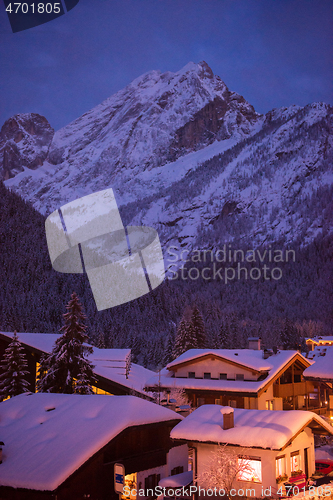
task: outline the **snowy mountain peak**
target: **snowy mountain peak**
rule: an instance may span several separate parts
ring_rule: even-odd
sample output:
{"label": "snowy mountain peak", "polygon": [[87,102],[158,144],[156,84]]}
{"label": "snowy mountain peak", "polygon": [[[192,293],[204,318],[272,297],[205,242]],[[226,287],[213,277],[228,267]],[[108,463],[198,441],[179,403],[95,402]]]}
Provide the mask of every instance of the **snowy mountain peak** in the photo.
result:
{"label": "snowy mountain peak", "polygon": [[14,116],[7,120],[2,127],[0,133],[0,166],[2,163],[2,175],[3,179],[8,179],[14,176],[19,172],[23,171],[24,167],[31,169],[35,169],[42,165],[47,155],[49,146],[53,138],[54,132],[46,118],[38,114],[32,113],[22,113]]}
{"label": "snowy mountain peak", "polygon": [[[321,103],[272,110],[263,117],[242,96],[230,90],[204,61],[197,64],[190,62],[177,73],[153,71],[139,77],[123,89],[54,134],[43,164],[33,171],[27,150],[19,150],[12,165],[6,185],[31,201],[38,210],[46,214],[74,199],[110,187],[114,190],[125,224],[154,226],[158,231],[162,242],[188,248],[217,245],[221,239],[251,241],[256,245],[282,239],[287,242],[301,239],[305,242],[312,241],[331,219],[323,203],[331,199],[333,142],[331,132],[333,124],[332,107]],[[14,134],[2,131],[2,150],[15,144]],[[45,141],[47,125],[43,124],[42,143],[45,149]]]}

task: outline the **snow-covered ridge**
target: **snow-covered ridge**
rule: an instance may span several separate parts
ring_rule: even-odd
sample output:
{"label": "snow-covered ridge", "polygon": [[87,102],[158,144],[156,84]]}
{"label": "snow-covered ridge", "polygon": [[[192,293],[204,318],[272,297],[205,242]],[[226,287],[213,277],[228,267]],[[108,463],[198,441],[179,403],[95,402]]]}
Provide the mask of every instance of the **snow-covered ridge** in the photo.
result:
{"label": "snow-covered ridge", "polygon": [[216,76],[204,61],[198,64],[190,63],[177,73],[152,71],[139,77],[126,87],[55,134],[43,165],[33,171],[24,163],[5,184],[30,201],[42,213],[47,214],[71,200],[109,187],[113,188],[125,224],[155,226],[164,247],[171,245],[189,249],[217,246],[217,235],[225,241],[251,241],[254,246],[279,241],[309,243],[322,231],[331,231],[331,212],[326,200],[331,201],[332,171],[332,107],[322,103],[314,103],[304,107],[294,106],[272,110],[262,117],[242,96],[230,91],[222,80]]}

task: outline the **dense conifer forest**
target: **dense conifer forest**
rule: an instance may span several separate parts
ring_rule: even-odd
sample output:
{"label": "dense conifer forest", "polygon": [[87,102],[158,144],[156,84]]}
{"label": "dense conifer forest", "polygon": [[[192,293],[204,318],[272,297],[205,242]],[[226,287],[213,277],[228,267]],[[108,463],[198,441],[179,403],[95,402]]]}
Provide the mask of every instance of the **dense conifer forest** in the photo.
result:
{"label": "dense conifer forest", "polygon": [[[5,331],[58,333],[60,329],[65,308],[73,292],[77,293],[87,316],[87,333],[92,343],[107,347],[130,347],[137,362],[151,368],[160,367],[171,359],[174,342],[179,324],[186,310],[197,307],[203,317],[208,347],[246,347],[248,336],[260,335],[268,348],[277,344],[288,346],[290,337],[301,342],[303,336],[318,334],[332,334],[333,299],[333,237],[322,233],[309,245],[294,244],[296,262],[281,262],[282,278],[278,280],[235,280],[226,284],[218,279],[208,281],[200,278],[193,280],[167,280],[153,292],[136,300],[109,310],[97,312],[88,281],[85,276],[58,273],[52,269],[45,240],[44,217],[29,204],[7,189],[0,183],[0,328]],[[198,270],[207,263],[197,263]],[[252,264],[248,263],[249,271]]]}

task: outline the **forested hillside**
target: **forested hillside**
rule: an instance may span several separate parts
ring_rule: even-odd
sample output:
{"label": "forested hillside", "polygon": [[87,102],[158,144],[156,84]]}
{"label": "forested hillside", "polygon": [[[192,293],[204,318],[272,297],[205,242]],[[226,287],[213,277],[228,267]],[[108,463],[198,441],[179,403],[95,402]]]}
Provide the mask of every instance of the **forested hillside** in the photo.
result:
{"label": "forested hillside", "polygon": [[[301,248],[294,244],[296,262],[281,262],[282,277],[278,280],[234,280],[226,284],[219,279],[207,281],[200,278],[196,280],[167,280],[153,292],[136,300],[109,310],[97,312],[86,276],[60,274],[51,268],[45,237],[44,217],[17,195],[7,190],[1,182],[0,192],[0,328],[5,331],[46,332],[57,332],[62,324],[62,315],[73,290],[77,293],[84,306],[87,315],[88,331],[91,341],[100,342],[103,336],[106,347],[131,347],[137,361],[147,366],[156,367],[168,361],[177,326],[186,308],[196,304],[203,315],[209,344],[213,347],[219,347],[227,334],[230,347],[245,347],[247,336],[260,334],[268,347],[276,343],[286,324],[286,320],[300,327],[300,331],[306,335],[317,333],[332,334],[333,304],[333,285],[332,281],[333,261],[333,237],[322,233],[308,246]],[[204,262],[195,264],[198,269],[206,265]],[[247,263],[248,268],[258,265]],[[223,242],[220,235],[219,244]],[[186,264],[193,267],[193,263]]]}

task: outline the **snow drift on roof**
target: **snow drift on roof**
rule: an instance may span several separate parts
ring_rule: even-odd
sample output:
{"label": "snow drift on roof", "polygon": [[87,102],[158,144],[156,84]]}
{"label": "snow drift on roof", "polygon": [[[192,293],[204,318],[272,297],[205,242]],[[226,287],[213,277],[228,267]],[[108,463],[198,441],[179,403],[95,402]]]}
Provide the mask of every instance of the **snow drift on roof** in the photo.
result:
{"label": "snow drift on roof", "polygon": [[[22,343],[44,352],[47,353],[51,353],[53,347],[56,340],[61,336],[60,334],[44,333],[17,333],[19,341]],[[13,332],[0,332],[4,336],[11,338],[13,337]]]}
{"label": "snow drift on roof", "polygon": [[0,403],[0,439],[4,441],[3,462],[0,466],[0,485],[11,487],[53,491],[93,455],[127,427],[184,418],[170,410],[134,396],[73,395],[41,393],[33,394],[27,393]]}
{"label": "snow drift on roof", "polygon": [[327,380],[333,380],[333,347],[325,347],[325,355],[320,355],[323,351],[322,349],[318,349],[317,356],[313,356],[314,362],[312,365],[305,369],[303,373],[304,377],[308,378],[315,378]]}
{"label": "snow drift on roof", "polygon": [[296,410],[285,411],[257,410],[234,409],[234,427],[226,430],[222,429],[223,421],[220,405],[203,405],[196,410],[171,430],[171,437],[174,439],[181,439],[205,442],[214,442],[224,444],[239,445],[245,447],[254,447],[268,449],[279,450],[283,448],[293,436],[299,432],[305,425],[314,419],[333,435],[333,428],[317,415],[311,412]]}

